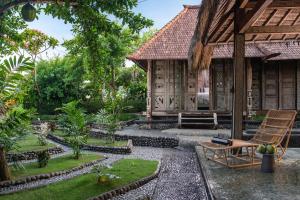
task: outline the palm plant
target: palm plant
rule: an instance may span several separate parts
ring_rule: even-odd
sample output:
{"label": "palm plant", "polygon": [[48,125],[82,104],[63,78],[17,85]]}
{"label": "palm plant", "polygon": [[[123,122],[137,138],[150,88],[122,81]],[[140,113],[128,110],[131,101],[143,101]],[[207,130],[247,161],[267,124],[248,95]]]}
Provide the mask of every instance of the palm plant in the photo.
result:
{"label": "palm plant", "polygon": [[77,108],[78,102],[76,101],[72,101],[68,103],[63,105],[63,107],[57,109],[55,109],[63,112],[63,114],[60,119],[61,125],[65,128],[63,129],[66,134],[66,140],[70,145],[72,147],[75,159],[79,159],[81,152],[81,146],[87,143],[87,137],[88,129],[86,125],[85,112],[81,109]]}
{"label": "palm plant", "polygon": [[7,180],[11,179],[5,155],[5,152],[13,148],[14,145],[19,137],[27,133],[29,129],[29,125],[32,113],[32,112],[24,109],[20,104],[22,91],[21,90],[21,85],[26,79],[26,75],[32,71],[33,67],[33,63],[30,62],[29,59],[22,56],[18,57],[13,57],[6,59],[0,62],[0,181]]}

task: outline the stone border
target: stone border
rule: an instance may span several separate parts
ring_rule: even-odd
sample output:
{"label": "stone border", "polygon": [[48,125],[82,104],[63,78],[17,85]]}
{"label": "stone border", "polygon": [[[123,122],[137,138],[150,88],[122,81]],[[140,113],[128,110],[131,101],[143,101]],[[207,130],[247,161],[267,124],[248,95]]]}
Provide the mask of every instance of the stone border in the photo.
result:
{"label": "stone border", "polygon": [[[179,146],[179,139],[175,137],[157,137],[141,136],[121,135],[115,134],[114,136],[116,141],[123,140],[132,140],[132,144],[135,146],[147,146],[161,148],[173,148]],[[101,138],[99,139],[104,138],[107,136],[102,130],[98,130],[94,129],[90,131],[90,134],[92,137]]]}
{"label": "stone border", "polygon": [[[118,154],[130,154],[132,151],[133,147],[132,140],[127,140],[128,142],[126,146],[124,147],[108,147],[104,146],[88,145],[83,145],[82,148],[83,150],[87,150],[91,151],[107,153]],[[50,134],[48,134],[47,138],[53,141],[66,146],[68,146],[70,145],[66,142],[65,142],[63,138]]]}
{"label": "stone border", "polygon": [[[19,153],[6,153],[6,158],[8,162],[14,162],[13,157],[16,157],[17,159],[17,161],[30,160],[38,159],[37,158],[37,154],[38,152],[42,152],[44,150],[40,150],[36,151],[30,151]],[[51,147],[53,148],[44,149],[48,151],[50,155],[54,155],[58,154],[63,153],[65,152],[63,148],[58,146],[56,147]]]}
{"label": "stone border", "polygon": [[6,188],[12,186],[22,185],[28,183],[37,181],[45,179],[49,179],[53,177],[56,177],[69,174],[73,172],[81,170],[87,167],[90,167],[98,163],[99,162],[104,160],[108,158],[106,157],[101,159],[100,159],[87,163],[84,164],[77,167],[72,168],[72,169],[54,172],[49,173],[45,174],[41,174],[30,176],[25,177],[20,179],[15,180],[5,181],[0,182],[0,189]]}
{"label": "stone border", "polygon": [[130,191],[138,188],[146,184],[152,180],[158,177],[160,170],[161,166],[161,162],[159,161],[156,171],[151,175],[141,179],[133,182],[124,186],[122,186],[120,187],[104,193],[100,195],[95,197],[89,198],[89,200],[108,200],[118,196],[126,193]]}
{"label": "stone border", "polygon": [[[212,190],[208,182],[208,180],[207,175],[206,175],[204,166],[201,163],[201,161],[199,153],[197,150],[197,146],[196,145],[194,149],[195,151],[197,156],[196,156],[198,163],[200,171],[201,174],[204,181],[204,183],[208,199],[210,200],[214,200],[216,199],[213,194]],[[199,145],[198,147],[200,148]]]}

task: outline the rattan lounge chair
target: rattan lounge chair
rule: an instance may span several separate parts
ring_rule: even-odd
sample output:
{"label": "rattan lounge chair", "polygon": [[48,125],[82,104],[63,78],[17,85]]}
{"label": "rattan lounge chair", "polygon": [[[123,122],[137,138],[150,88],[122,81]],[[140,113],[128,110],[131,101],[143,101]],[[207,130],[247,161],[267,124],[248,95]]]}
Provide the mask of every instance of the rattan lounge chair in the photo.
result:
{"label": "rattan lounge chair", "polygon": [[276,157],[279,162],[286,152],[290,138],[292,129],[297,112],[296,111],[280,110],[270,110],[263,121],[255,134],[252,139],[248,141],[232,139],[232,145],[223,145],[210,142],[200,142],[200,144],[203,148],[204,154],[206,158],[222,164],[228,167],[232,168],[252,166],[254,165],[261,164],[261,157],[257,157],[256,152],[255,154],[256,149],[259,144],[271,144],[277,147]]}

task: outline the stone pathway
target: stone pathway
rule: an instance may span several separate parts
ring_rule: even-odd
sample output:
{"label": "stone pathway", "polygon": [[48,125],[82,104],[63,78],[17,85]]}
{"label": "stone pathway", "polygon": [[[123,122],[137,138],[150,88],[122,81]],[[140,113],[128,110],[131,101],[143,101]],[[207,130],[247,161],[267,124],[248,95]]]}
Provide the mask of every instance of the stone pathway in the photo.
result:
{"label": "stone pathway", "polygon": [[154,200],[203,200],[208,199],[205,188],[204,182],[199,170],[200,171],[195,153],[185,150],[181,151],[179,150],[175,150],[171,152],[165,152],[163,156],[162,161],[161,171],[159,175],[159,178],[152,181],[145,185],[122,196],[114,198],[114,200],[126,200],[130,199],[135,200],[140,199],[147,196]]}

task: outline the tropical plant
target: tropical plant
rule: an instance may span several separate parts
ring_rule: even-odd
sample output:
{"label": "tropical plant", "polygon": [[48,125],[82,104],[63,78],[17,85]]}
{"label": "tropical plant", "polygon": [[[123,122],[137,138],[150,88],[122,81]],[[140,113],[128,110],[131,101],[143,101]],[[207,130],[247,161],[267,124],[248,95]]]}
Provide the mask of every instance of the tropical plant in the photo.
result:
{"label": "tropical plant", "polygon": [[98,164],[93,167],[92,172],[96,174],[97,176],[97,183],[100,184],[105,184],[109,183],[113,180],[115,179],[119,179],[120,177],[113,174],[103,172],[108,169],[110,169],[113,167],[105,165],[101,164]]}
{"label": "tropical plant", "polygon": [[46,167],[50,159],[50,155],[48,151],[49,150],[44,150],[44,151],[37,152],[37,163],[38,161],[39,168],[43,168]]}
{"label": "tropical plant", "polygon": [[20,56],[19,58],[13,57],[6,59],[0,62],[0,181],[4,180],[8,180],[11,178],[6,159],[5,157],[5,153],[13,148],[19,138],[25,134],[30,130],[30,122],[33,112],[26,110],[22,107],[22,96],[23,94],[21,88],[22,85],[26,79],[27,75],[32,71],[33,67],[32,63],[26,58]]}
{"label": "tropical plant", "polygon": [[104,128],[106,131],[107,137],[107,141],[111,143],[114,143],[114,135],[116,131],[120,128],[120,124],[119,121],[121,113],[125,111],[126,109],[124,100],[126,97],[124,90],[120,89],[119,90],[106,96],[104,100],[104,108],[99,111],[95,116],[96,122],[102,124]]}
{"label": "tropical plant", "polygon": [[63,105],[63,107],[57,109],[58,111],[62,111],[64,115],[61,115],[60,122],[66,135],[65,140],[69,143],[73,150],[73,152],[75,159],[79,159],[79,158],[81,154],[81,146],[87,143],[88,130],[85,117],[85,114],[83,110],[79,108],[77,108],[78,104],[78,102],[77,101],[73,101]]}

